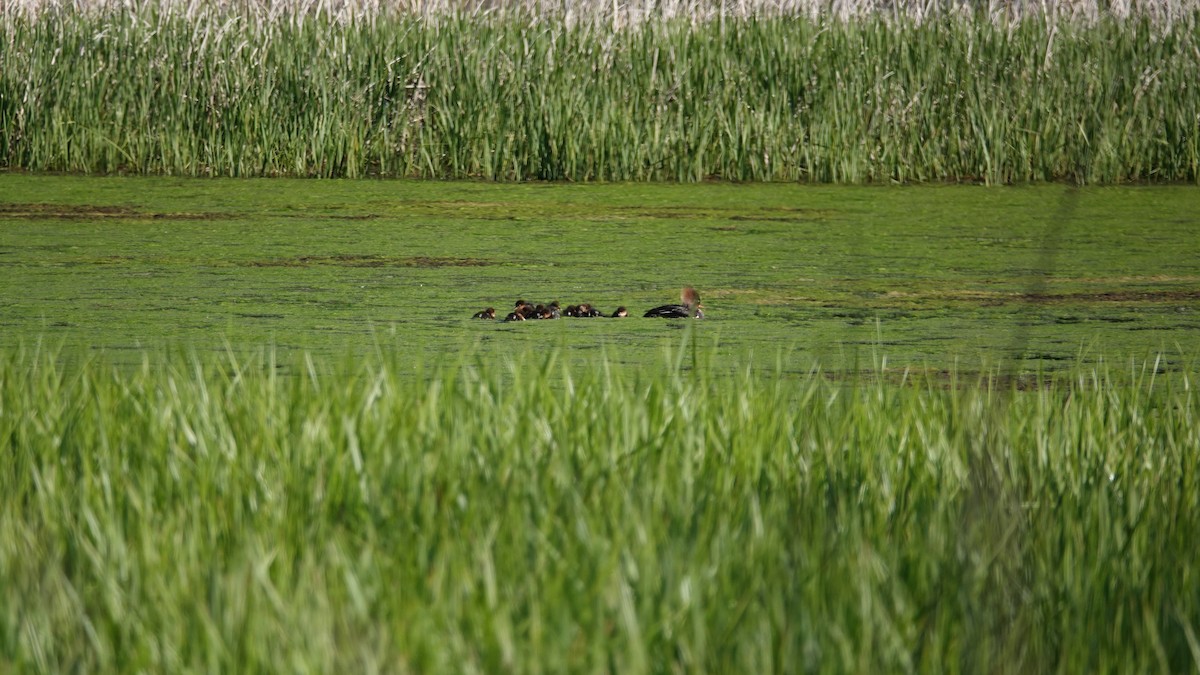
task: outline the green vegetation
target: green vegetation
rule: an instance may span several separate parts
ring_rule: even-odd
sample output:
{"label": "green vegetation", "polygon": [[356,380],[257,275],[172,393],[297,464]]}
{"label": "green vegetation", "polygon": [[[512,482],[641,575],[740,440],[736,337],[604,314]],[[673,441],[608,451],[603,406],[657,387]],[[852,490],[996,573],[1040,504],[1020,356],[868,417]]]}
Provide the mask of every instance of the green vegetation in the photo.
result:
{"label": "green vegetation", "polygon": [[1200,179],[1200,40],[1195,11],[1161,22],[1141,13],[1121,20],[1106,14],[1089,21],[1037,17],[936,15],[923,20],[878,14],[853,20],[771,14],[714,18],[645,19],[628,25],[508,12],[422,16],[387,12],[351,20],[293,10],[264,15],[230,9],[185,13],[151,3],[139,10],[8,12],[0,22],[0,167],[68,172],[244,176],[379,176],[445,178],[698,181],[703,179],[868,182],[943,180],[1017,182],[1065,179],[1093,183]]}
{"label": "green vegetation", "polygon": [[[573,185],[422,182],[53,177],[0,174],[0,347],[45,343],[104,350],[110,359],[137,365],[144,349],[255,350],[271,343],[287,357],[309,352],[333,359],[401,347],[417,362],[437,362],[448,352],[471,347],[488,359],[556,346],[582,352],[602,350],[626,366],[654,366],[665,343],[676,341],[678,323],[641,319],[641,310],[675,300],[684,283],[699,288],[708,316],[699,327],[701,344],[730,363],[772,363],[783,350],[789,371],[852,370],[877,348],[893,368],[978,370],[987,361],[1025,360],[1021,368],[1062,368],[1080,358],[1143,359],[1162,353],[1169,369],[1197,344],[1200,325],[1200,190],[1186,186],[1100,188],[939,186],[896,189],[787,185]],[[490,305],[502,309],[520,297],[537,302],[592,303],[607,311],[624,304],[638,315],[627,320],[567,320],[518,325],[472,321],[469,315]]]}
{"label": "green vegetation", "polygon": [[600,358],[568,365],[557,352],[517,355],[498,365],[464,357],[412,377],[406,355],[394,350],[357,364],[301,359],[283,377],[273,354],[158,358],[129,373],[92,358],[64,370],[64,353],[5,349],[0,368],[0,669],[22,672],[1052,672],[1075,673],[1186,672],[1200,663],[1200,547],[1200,411],[1194,363],[1170,379],[1155,377],[1155,364],[1103,365],[1041,379],[1028,391],[991,377],[912,378],[903,383],[754,374],[714,363],[684,335],[660,374],[624,370]]}
{"label": "green vegetation", "polygon": [[[420,673],[723,672],[1169,673],[1200,669],[1200,353],[1200,189],[1183,185],[1078,187],[1084,183],[1200,181],[1200,10],[1192,0],[1121,3],[1125,18],[1088,4],[1024,3],[857,3],[850,22],[816,1],[568,3],[516,0],[505,9],[460,11],[452,0],[413,3],[185,3],[32,0],[0,9],[0,672]],[[517,299],[630,307],[631,318],[503,323],[468,318]],[[643,309],[673,300],[684,283],[699,288],[709,316],[701,322],[641,319]],[[875,187],[794,184],[943,181],[1036,183],[1061,180],[1072,185]],[[277,176],[483,178],[493,182],[279,180]],[[27,172],[171,175],[46,176]]]}
{"label": "green vegetation", "polygon": [[[1191,187],[876,188],[786,185],[592,185],[0,176],[0,671],[50,672],[1184,672],[1199,663],[1200,400],[1196,396],[1200,192]],[[520,296],[641,309],[671,300],[684,282],[700,288],[709,314],[703,321],[569,320],[507,324],[469,320],[470,312]]]}

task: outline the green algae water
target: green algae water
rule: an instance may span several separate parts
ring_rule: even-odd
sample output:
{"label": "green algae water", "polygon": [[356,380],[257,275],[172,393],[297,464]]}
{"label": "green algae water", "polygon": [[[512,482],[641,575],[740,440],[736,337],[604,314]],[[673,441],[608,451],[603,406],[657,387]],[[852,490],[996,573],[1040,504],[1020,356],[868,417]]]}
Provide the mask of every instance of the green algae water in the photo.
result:
{"label": "green algae water", "polygon": [[[785,360],[788,370],[842,369],[884,358],[890,367],[939,369],[1013,361],[1033,370],[1097,356],[1144,358],[1159,353],[1167,367],[1200,342],[1200,192],[1189,186],[1102,187],[1032,186],[821,187],[792,185],[496,184],[476,182],[265,180],[39,176],[0,174],[0,348],[41,342],[117,354],[174,345],[202,351],[262,348],[341,356],[396,349],[418,363],[469,349],[484,358],[560,346],[569,354],[604,353],[616,364],[657,363],[688,322],[643,319],[645,309],[677,300],[681,285],[697,287],[708,316],[692,326],[696,343],[721,359],[739,362]],[[518,299],[629,308],[630,318],[507,323],[470,320],[473,313],[491,305],[502,315]]]}

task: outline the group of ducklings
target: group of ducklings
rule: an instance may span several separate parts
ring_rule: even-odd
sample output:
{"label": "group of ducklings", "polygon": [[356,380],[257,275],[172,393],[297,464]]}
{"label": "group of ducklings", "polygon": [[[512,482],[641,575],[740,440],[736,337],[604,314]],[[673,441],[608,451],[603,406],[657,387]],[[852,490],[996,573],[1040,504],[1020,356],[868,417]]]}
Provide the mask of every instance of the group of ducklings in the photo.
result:
{"label": "group of ducklings", "polygon": [[[621,306],[608,316],[587,302],[577,305],[569,305],[565,308],[561,307],[559,302],[555,301],[548,304],[534,304],[521,300],[517,300],[513,310],[504,317],[501,321],[545,320],[566,317],[584,318],[603,317],[619,318],[628,316],[627,308]],[[496,311],[492,306],[472,315],[476,319],[496,319]]]}
{"label": "group of ducklings", "polygon": [[[565,317],[585,318],[602,317],[620,318],[628,316],[628,310],[623,306],[619,307],[608,316],[588,303],[561,307],[557,300],[547,304],[533,304],[520,299],[515,302],[513,310],[501,320],[506,321],[544,320]],[[664,305],[650,309],[642,316],[665,318],[703,318],[703,313],[698,294],[693,287],[685,287],[681,293],[681,304]],[[473,319],[495,320],[497,315],[494,307],[489,307],[473,315]]]}

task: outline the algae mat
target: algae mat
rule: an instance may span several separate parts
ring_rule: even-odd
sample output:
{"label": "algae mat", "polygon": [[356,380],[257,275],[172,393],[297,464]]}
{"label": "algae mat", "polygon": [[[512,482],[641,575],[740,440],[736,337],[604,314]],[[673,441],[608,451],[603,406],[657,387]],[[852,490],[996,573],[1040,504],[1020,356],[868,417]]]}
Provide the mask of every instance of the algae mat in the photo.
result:
{"label": "algae mat", "polygon": [[[1018,360],[1028,369],[1054,367],[1083,358],[1160,358],[1164,368],[1194,355],[1200,338],[1200,190],[1192,186],[1078,187],[1055,185],[1020,187],[945,186],[825,187],[784,184],[505,184],[453,182],[190,179],[0,174],[0,346],[55,344],[138,358],[143,350],[184,348],[202,351],[261,347],[353,357],[373,351],[393,352],[420,364],[466,351],[490,359],[562,346],[569,355],[604,353],[617,363],[646,364],[660,360],[688,326],[707,355],[734,363],[785,361],[788,370],[843,369],[869,362],[895,368],[940,369]],[[503,313],[518,297],[536,302],[591,303],[607,311],[627,305],[632,317],[513,323],[472,321],[471,314],[490,305]],[[639,314],[654,305],[676,301],[684,283],[699,288],[708,317],[701,322],[643,319]]]}

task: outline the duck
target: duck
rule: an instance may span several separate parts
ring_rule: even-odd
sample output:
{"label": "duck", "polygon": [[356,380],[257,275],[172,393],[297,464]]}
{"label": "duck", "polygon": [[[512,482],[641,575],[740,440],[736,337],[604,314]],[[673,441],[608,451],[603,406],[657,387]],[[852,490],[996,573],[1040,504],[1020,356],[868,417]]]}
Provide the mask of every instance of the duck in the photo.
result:
{"label": "duck", "polygon": [[576,307],[576,311],[573,316],[581,318],[591,318],[604,316],[604,315],[597,309],[588,303],[582,303]]}
{"label": "duck", "polygon": [[535,318],[537,313],[537,308],[532,304],[523,300],[519,300],[515,303],[514,313],[521,315],[523,319],[528,319]]}
{"label": "duck", "polygon": [[674,304],[664,305],[650,309],[645,313],[643,317],[674,318],[703,318],[702,307],[698,293],[694,288],[689,286],[682,289],[681,294],[681,304]]}
{"label": "duck", "polygon": [[526,317],[521,312],[514,310],[505,317],[503,321],[507,322],[512,321],[525,321]]}
{"label": "duck", "polygon": [[620,306],[612,313],[611,318],[623,318],[628,316],[627,308],[623,306]]}
{"label": "duck", "polygon": [[493,307],[489,307],[481,311],[474,314],[472,318],[477,319],[495,320],[495,310]]}

